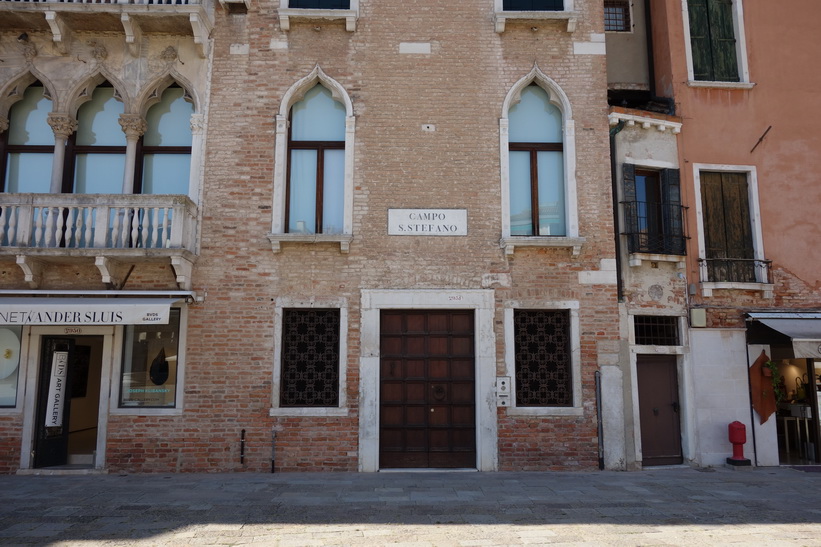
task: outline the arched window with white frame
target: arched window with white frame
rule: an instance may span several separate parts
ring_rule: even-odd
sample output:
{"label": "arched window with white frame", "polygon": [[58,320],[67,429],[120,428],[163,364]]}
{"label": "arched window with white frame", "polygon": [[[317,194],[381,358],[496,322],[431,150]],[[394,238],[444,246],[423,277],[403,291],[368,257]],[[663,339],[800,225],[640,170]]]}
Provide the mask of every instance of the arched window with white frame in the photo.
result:
{"label": "arched window with white frame", "polygon": [[3,191],[9,193],[48,193],[50,189],[52,159],[55,143],[54,133],[48,123],[47,118],[52,109],[52,104],[45,87],[38,82],[34,82],[25,89],[22,99],[12,105],[10,109],[8,130],[0,134],[0,148],[4,149],[0,155],[0,175],[2,175]]}
{"label": "arched window with white frame", "polygon": [[574,255],[578,253],[583,239],[579,237],[575,167],[575,127],[569,100],[559,86],[535,66],[532,71],[512,87],[505,100],[500,121],[500,146],[502,213],[502,245],[509,255],[519,246],[571,247]]}
{"label": "arched window with white frame", "polygon": [[352,102],[343,87],[327,75],[317,66],[309,75],[295,83],[286,93],[276,119],[277,137],[275,155],[272,230],[268,236],[274,252],[279,252],[281,243],[287,242],[339,244],[341,252],[347,253],[352,238],[353,174],[353,150],[355,121]]}

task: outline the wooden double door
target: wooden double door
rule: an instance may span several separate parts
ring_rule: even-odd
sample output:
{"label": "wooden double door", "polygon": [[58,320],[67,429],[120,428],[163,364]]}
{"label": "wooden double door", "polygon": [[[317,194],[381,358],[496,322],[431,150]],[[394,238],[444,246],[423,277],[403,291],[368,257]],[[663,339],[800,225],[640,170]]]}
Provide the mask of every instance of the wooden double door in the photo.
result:
{"label": "wooden double door", "polygon": [[380,320],[380,468],[476,468],[476,431],[474,314],[472,310],[382,310]]}

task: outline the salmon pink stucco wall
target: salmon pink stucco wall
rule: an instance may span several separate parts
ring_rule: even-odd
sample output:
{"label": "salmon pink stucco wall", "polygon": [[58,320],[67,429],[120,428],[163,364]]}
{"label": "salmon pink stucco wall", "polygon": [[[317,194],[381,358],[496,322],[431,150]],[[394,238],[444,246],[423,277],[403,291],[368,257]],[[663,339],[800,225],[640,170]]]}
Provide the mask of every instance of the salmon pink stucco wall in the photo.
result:
{"label": "salmon pink stucco wall", "polygon": [[780,269],[796,277],[806,286],[817,290],[821,277],[821,270],[807,257],[821,237],[821,224],[817,219],[821,197],[819,174],[821,170],[821,115],[817,102],[821,88],[821,71],[817,70],[818,37],[817,23],[821,18],[821,3],[816,0],[794,0],[787,9],[773,9],[770,2],[743,1],[742,9],[751,89],[728,89],[716,87],[691,87],[688,82],[683,10],[684,0],[667,0],[653,3],[656,81],[658,94],[674,97],[678,114],[684,120],[679,142],[684,203],[689,206],[691,250],[688,254],[688,273],[697,280],[696,207],[692,164],[699,163],[756,167],[765,258],[773,260],[773,270]]}

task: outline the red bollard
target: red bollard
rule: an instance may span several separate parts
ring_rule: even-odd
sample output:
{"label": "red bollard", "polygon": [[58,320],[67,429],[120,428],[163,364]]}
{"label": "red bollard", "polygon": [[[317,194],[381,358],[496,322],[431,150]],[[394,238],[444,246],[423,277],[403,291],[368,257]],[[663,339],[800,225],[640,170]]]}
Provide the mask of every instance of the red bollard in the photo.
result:
{"label": "red bollard", "polygon": [[746,426],[742,423],[738,421],[734,421],[728,425],[728,434],[730,443],[733,445],[733,456],[726,460],[728,464],[735,466],[751,466],[751,461],[745,458],[743,452],[743,446],[746,442]]}

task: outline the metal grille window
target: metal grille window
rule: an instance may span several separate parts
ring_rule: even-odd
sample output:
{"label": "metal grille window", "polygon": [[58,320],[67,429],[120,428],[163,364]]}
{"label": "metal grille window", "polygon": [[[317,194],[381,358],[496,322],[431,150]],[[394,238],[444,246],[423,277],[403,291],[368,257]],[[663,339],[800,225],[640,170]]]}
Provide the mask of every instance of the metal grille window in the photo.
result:
{"label": "metal grille window", "polygon": [[281,353],[282,365],[280,407],[336,407],[339,403],[340,315],[339,309],[283,309],[282,343]]}
{"label": "metal grille window", "polygon": [[678,333],[678,317],[648,316],[634,316],[635,341],[637,345],[649,345],[672,346],[680,345]]}
{"label": "metal grille window", "polygon": [[628,32],[631,30],[630,11],[629,0],[605,0],[604,6],[605,22],[605,30],[613,32]]}
{"label": "metal grille window", "polygon": [[515,310],[514,315],[516,405],[521,407],[552,406],[572,406],[572,384],[570,342],[570,313],[566,310]]}
{"label": "metal grille window", "polygon": [[290,0],[289,5],[290,8],[308,9],[350,9],[350,0]]}

